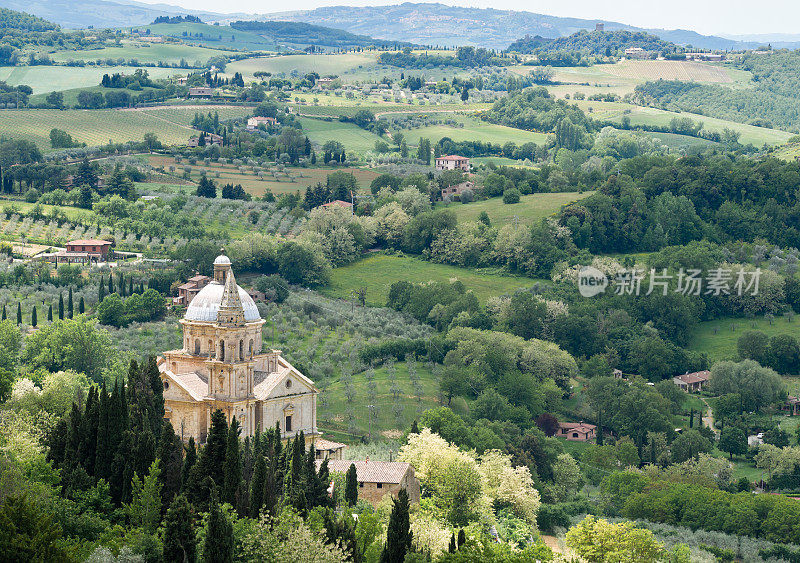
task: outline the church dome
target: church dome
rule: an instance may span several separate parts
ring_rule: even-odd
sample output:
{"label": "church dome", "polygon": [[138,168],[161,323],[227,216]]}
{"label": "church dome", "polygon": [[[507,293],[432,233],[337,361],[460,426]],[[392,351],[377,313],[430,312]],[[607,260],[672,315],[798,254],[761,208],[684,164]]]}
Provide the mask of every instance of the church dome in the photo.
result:
{"label": "church dome", "polygon": [[214,265],[231,265],[231,261],[225,254],[218,256],[214,261]]}
{"label": "church dome", "polygon": [[[195,321],[216,322],[221,303],[223,298],[224,289],[225,285],[217,282],[211,282],[202,289],[191,301],[184,316],[184,320]],[[244,313],[245,322],[250,322],[257,321],[261,319],[258,309],[254,301],[243,288],[237,285],[238,293]],[[219,256],[215,262],[223,258],[229,260],[224,256]]]}

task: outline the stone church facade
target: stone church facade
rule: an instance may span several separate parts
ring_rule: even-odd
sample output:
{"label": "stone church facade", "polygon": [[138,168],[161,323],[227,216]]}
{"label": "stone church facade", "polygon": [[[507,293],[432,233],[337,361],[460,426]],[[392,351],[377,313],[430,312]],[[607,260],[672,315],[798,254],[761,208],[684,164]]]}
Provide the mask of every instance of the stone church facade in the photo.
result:
{"label": "stone church facade", "polygon": [[316,411],[318,391],[311,380],[297,370],[281,355],[281,351],[263,348],[262,327],[264,323],[252,298],[236,283],[229,258],[221,254],[214,262],[214,278],[193,298],[180,322],[183,328],[183,345],[181,349],[166,352],[157,360],[164,389],[165,416],[171,423],[177,435],[185,441],[192,437],[200,444],[205,443],[210,425],[211,413],[220,408],[230,423],[234,415],[240,423],[242,439],[279,424],[283,438],[288,439],[303,431],[309,446],[318,439]]}

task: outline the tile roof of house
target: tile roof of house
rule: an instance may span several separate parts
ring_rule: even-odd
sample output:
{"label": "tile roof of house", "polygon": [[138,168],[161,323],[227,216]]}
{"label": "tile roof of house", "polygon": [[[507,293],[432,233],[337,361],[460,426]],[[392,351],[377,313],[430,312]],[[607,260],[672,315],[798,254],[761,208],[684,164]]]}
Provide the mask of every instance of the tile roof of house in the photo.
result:
{"label": "tile roof of house", "polygon": [[314,446],[316,450],[331,450],[329,451],[340,449],[346,447],[346,444],[339,443],[327,440],[322,438],[318,438],[315,442]]}
{"label": "tile roof of house", "polygon": [[352,203],[341,200],[335,200],[321,205],[321,207],[325,207],[325,208],[334,206],[345,207],[352,207]]}
{"label": "tile roof of house", "polygon": [[676,378],[687,384],[692,384],[707,381],[710,379],[710,371],[706,370],[697,372],[689,373],[677,376]]}
{"label": "tile roof of house", "polygon": [[65,244],[70,245],[111,245],[113,242],[97,239],[77,239],[75,240],[69,241]]}
{"label": "tile roof of house", "polygon": [[[411,466],[409,463],[403,462],[369,461],[333,460],[328,459],[328,464],[329,470],[342,473],[346,473],[352,463],[356,466],[357,478],[358,482],[381,483],[400,483],[403,478]],[[323,462],[318,460],[317,467]]]}
{"label": "tile roof of house", "polygon": [[465,157],[457,155],[446,155],[448,156],[443,156],[436,159],[439,160],[450,160],[463,161],[470,160],[466,157]]}
{"label": "tile roof of house", "polygon": [[561,429],[565,429],[569,431],[577,431],[583,433],[588,433],[596,430],[597,426],[590,424],[581,422],[577,423],[563,422],[558,424]]}

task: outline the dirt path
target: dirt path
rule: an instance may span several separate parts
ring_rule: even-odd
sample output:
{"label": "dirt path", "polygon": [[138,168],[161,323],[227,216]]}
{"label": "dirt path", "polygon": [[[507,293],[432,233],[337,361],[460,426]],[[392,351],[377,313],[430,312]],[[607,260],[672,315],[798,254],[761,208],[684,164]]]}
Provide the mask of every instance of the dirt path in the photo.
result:
{"label": "dirt path", "polygon": [[702,417],[702,423],[713,431],[718,440],[720,432],[715,428],[714,423],[713,411],[706,399],[701,397],[702,401],[706,407],[706,409]]}

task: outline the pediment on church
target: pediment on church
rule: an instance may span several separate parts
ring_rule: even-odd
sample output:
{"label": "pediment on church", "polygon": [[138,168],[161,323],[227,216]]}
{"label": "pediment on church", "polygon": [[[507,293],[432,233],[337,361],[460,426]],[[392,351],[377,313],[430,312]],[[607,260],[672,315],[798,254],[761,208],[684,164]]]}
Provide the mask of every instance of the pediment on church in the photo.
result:
{"label": "pediment on church", "polygon": [[171,400],[189,402],[201,402],[208,393],[208,385],[195,373],[177,375],[168,370],[161,372],[161,377],[164,388],[163,394],[165,400]]}

